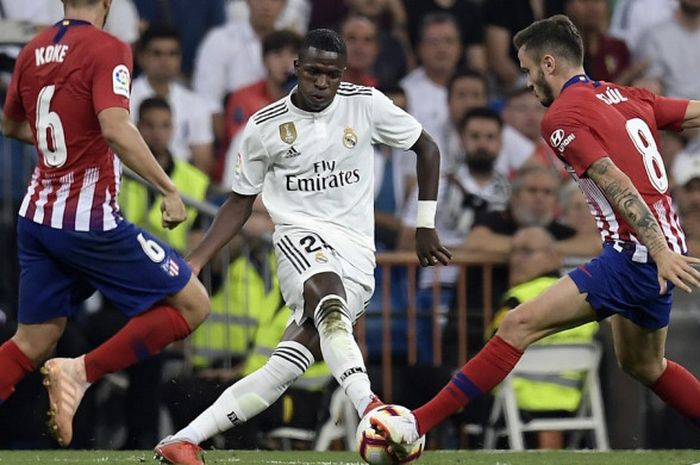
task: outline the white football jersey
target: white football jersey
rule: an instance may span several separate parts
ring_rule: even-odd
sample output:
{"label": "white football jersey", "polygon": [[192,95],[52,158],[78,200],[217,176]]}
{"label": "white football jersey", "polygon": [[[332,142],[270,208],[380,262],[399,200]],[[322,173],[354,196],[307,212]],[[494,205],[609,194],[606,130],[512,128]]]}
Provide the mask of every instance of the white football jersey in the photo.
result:
{"label": "white football jersey", "polygon": [[236,163],[232,190],[243,195],[254,195],[262,192],[262,199],[275,225],[292,225],[304,227],[317,232],[345,258],[366,273],[371,273],[374,267],[374,153],[372,145],[380,143],[407,150],[416,142],[422,131],[422,126],[410,115],[393,104],[390,99],[376,89],[342,82],[331,104],[320,112],[308,112],[300,109],[292,103],[290,95],[260,110],[251,117],[245,128]]}

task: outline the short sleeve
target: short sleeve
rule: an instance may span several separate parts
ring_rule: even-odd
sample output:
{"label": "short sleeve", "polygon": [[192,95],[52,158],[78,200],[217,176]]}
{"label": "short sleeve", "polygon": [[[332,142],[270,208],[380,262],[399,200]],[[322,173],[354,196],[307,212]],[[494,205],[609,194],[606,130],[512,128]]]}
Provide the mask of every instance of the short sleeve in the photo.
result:
{"label": "short sleeve", "polygon": [[678,131],[682,131],[681,124],[683,123],[689,102],[688,100],[671,98],[660,96],[654,94],[654,113],[658,129]]}
{"label": "short sleeve", "polygon": [[568,112],[560,110],[552,115],[546,114],[542,124],[542,135],[554,152],[572,166],[578,176],[583,176],[588,168],[597,160],[609,156],[607,150],[603,147],[593,134],[589,126],[579,119],[578,115]]}
{"label": "short sleeve", "polygon": [[256,124],[251,120],[246,126],[243,132],[239,150],[236,156],[232,185],[232,190],[237,193],[244,195],[254,195],[258,194],[262,191],[264,178],[268,168],[269,160],[269,156],[263,145]]}
{"label": "short sleeve", "polygon": [[420,136],[423,129],[420,123],[412,116],[400,108],[393,104],[391,100],[378,90],[372,89],[372,144],[381,143],[393,147],[408,150],[413,146]]}
{"label": "short sleeve", "polygon": [[115,107],[129,110],[129,103],[131,87],[132,61],[131,51],[126,44],[114,39],[92,56],[93,62],[92,86],[93,106],[95,114],[99,114],[104,109]]}

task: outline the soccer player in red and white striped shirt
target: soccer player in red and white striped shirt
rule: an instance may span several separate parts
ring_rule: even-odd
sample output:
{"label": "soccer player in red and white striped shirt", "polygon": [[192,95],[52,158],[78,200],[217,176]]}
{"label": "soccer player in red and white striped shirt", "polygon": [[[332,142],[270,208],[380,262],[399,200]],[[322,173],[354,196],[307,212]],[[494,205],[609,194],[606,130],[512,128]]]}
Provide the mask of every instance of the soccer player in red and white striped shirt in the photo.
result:
{"label": "soccer player in red and white striped shirt", "polygon": [[527,347],[543,337],[578,324],[611,317],[615,350],[619,366],[700,428],[700,381],[683,367],[665,358],[664,351],[671,306],[671,292],[674,285],[687,292],[700,285],[700,272],[693,267],[700,259],[688,257],[685,238],[668,192],[669,183],[658,147],[658,130],[700,127],[700,101],[676,100],[657,96],[645,90],[590,80],[584,73],[582,37],[566,16],[556,16],[534,23],[514,37],[522,70],[528,74],[528,85],[548,110],[542,122],[542,134],[562,160],[587,197],[604,243],[601,255],[570,273],[536,298],[509,312],[496,334],[431,401],[415,410],[411,417],[392,417],[381,424],[373,419],[389,440],[399,443],[413,442],[451,414],[500,383],[514,367]]}
{"label": "soccer player in red and white striped shirt", "polygon": [[128,116],[132,59],[129,47],[102,30],[112,0],[65,0],[65,19],[39,34],[24,47],[17,60],[4,109],[3,134],[35,145],[40,156],[18,216],[18,251],[21,268],[17,333],[0,347],[0,404],[14,391],[14,386],[48,355],[63,332],[67,318],[76,312],[83,300],[97,289],[132,320],[120,331],[92,352],[74,359],[50,359],[42,370],[47,378],[50,403],[50,426],[60,445],[67,446],[72,440],[72,418],[87,387],[106,373],[118,371],[188,335],[205,318],[210,308],[206,291],[175,250],[121,218],[117,202],[122,161],[153,184],[162,195],[163,225],[171,228],[185,220],[186,212],[174,185],[156,161]]}

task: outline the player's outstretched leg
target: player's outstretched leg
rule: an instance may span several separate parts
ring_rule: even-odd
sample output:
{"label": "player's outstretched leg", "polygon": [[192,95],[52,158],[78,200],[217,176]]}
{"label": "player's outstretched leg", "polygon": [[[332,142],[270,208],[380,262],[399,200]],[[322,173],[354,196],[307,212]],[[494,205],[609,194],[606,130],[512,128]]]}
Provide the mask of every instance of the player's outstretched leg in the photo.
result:
{"label": "player's outstretched leg", "polygon": [[177,465],[200,465],[204,462],[191,452],[199,449],[198,444],[211,437],[249,420],[266,409],[280,397],[292,383],[314,363],[313,355],[304,345],[295,341],[281,341],[264,366],[227,388],[213,404],[183,429],[161,441],[154,449],[157,458],[166,460]]}
{"label": "player's outstretched leg", "polygon": [[61,446],[67,447],[72,439],[72,421],[86,389],[89,385],[108,373],[116,372],[129,366],[141,359],[157,353],[170,343],[185,337],[191,332],[189,325],[178,311],[171,307],[162,306],[154,308],[131,319],[124,327],[108,340],[86,355],[73,359],[52,359],[47,361],[42,370],[45,377],[44,382],[50,396],[49,424],[52,433]]}
{"label": "player's outstretched leg", "polygon": [[373,416],[370,421],[382,435],[392,442],[399,444],[413,443],[428,431],[452,414],[465,406],[482,394],[489,391],[503,380],[517,363],[522,355],[521,351],[500,337],[495,335],[476,356],[466,363],[463,367],[437,395],[426,404],[413,411],[411,416],[382,417],[382,421]]}
{"label": "player's outstretched leg", "polygon": [[49,428],[59,445],[65,447],[69,445],[73,437],[72,420],[85,392],[90,385],[87,381],[84,361],[85,355],[77,358],[55,358],[46,362],[40,371],[44,376],[44,384],[49,394]]}

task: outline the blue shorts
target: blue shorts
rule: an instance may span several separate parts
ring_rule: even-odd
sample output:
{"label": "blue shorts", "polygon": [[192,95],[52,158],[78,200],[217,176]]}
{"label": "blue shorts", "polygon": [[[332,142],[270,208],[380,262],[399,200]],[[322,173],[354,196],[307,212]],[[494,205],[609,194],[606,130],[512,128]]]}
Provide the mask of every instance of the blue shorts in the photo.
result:
{"label": "blue shorts", "polygon": [[648,263],[633,261],[633,250],[616,251],[612,244],[606,243],[600,256],[570,272],[569,275],[582,293],[588,293],[587,300],[598,314],[601,320],[616,313],[646,329],[655,330],[668,326],[671,308],[673,283],[668,282],[668,293],[661,295],[657,277],[657,267],[650,259]]}
{"label": "blue shorts", "polygon": [[130,317],[143,312],[165,297],[176,293],[185,287],[191,277],[191,269],[176,251],[149,233],[123,220],[113,230],[82,232],[56,229],[19,217],[17,225],[19,262],[21,266],[18,321],[24,324],[34,324],[60,317],[68,317],[76,313],[82,302],[97,289],[122,312]]}

